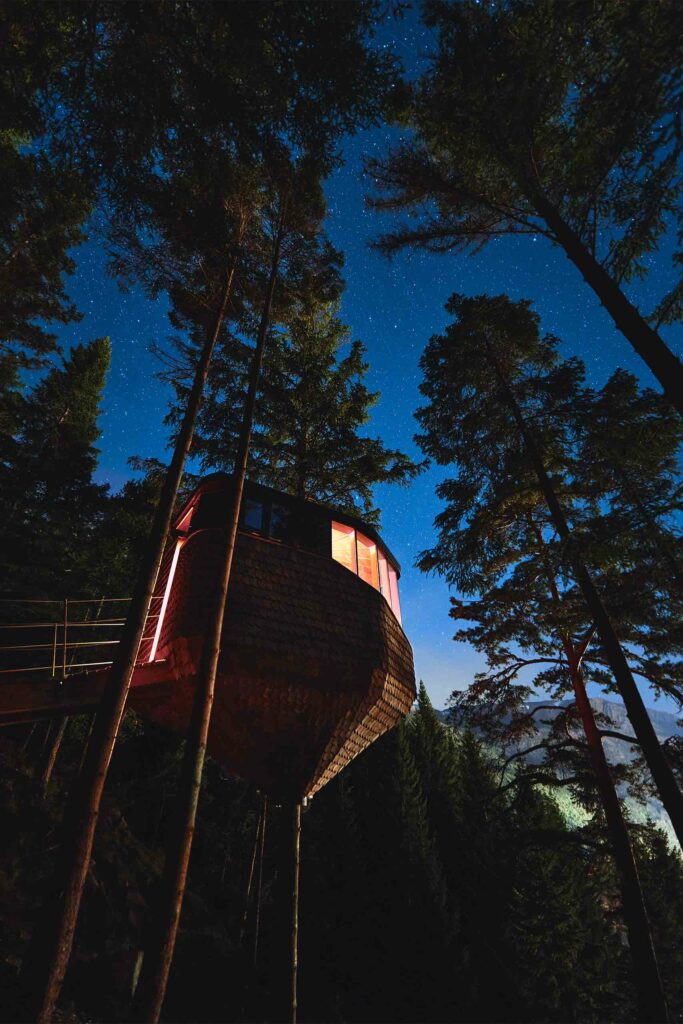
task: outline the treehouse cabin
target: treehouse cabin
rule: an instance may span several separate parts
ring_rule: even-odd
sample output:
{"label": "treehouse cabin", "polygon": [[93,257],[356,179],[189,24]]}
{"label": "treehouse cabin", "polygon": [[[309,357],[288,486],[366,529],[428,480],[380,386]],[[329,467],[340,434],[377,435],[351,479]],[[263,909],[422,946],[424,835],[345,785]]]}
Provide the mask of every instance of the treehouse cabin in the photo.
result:
{"label": "treehouse cabin", "polygon": [[[398,585],[400,566],[372,526],[319,505],[247,481],[241,507],[240,524],[226,611],[208,750],[232,772],[250,780],[276,798],[299,800],[316,792],[372,741],[398,723],[411,707],[415,694],[412,652],[402,628]],[[138,660],[161,677],[175,680],[171,688],[162,682],[132,688],[131,704],[159,724],[183,733],[187,727],[203,640],[203,629],[217,582],[221,544],[230,503],[231,477],[219,473],[204,480],[176,520],[173,539],[162,565],[153,604],[156,611]]]}
{"label": "treehouse cabin", "polygon": [[[233,773],[252,781],[275,799],[299,801],[317,791],[378,736],[395,726],[411,707],[415,694],[412,652],[402,628],[398,584],[401,567],[374,529],[357,519],[248,481],[244,493],[223,630],[208,750]],[[231,501],[232,477],[220,473],[204,479],[178,517],[161,567],[129,693],[129,705],[160,725],[184,734],[188,727],[206,627],[221,570],[220,562]],[[64,626],[48,623],[54,641],[37,645],[38,657],[52,645],[52,678],[41,675],[50,665],[11,674],[0,686],[0,725],[89,711],[98,705],[106,680],[108,663],[66,665],[74,631],[84,623],[71,624],[68,643],[65,611]],[[63,662],[63,672],[56,672],[57,659]]]}

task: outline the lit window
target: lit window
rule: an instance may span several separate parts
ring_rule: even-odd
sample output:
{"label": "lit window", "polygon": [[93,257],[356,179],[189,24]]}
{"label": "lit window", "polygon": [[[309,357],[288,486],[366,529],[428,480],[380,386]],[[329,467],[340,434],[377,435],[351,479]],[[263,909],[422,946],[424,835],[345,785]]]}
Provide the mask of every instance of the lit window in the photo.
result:
{"label": "lit window", "polygon": [[401,616],[397,577],[396,571],[391,567],[389,567],[388,572],[389,577],[390,595],[391,599],[390,604],[395,615],[400,624],[402,620]]}
{"label": "lit window", "polygon": [[378,554],[380,587],[381,592],[389,604],[391,604],[390,589],[388,570],[388,564],[385,556],[380,549]]}
{"label": "lit window", "polygon": [[368,583],[379,591],[379,578],[377,552],[377,545],[372,541],[359,533],[357,539],[358,574],[364,581]]}
{"label": "lit window", "polygon": [[384,554],[376,543],[352,528],[336,522],[332,522],[332,557],[342,565],[381,592],[400,623],[401,621],[397,575]]}
{"label": "lit window", "polygon": [[353,573],[357,573],[356,547],[355,540],[355,529],[338,523],[332,522],[332,557],[343,565]]}

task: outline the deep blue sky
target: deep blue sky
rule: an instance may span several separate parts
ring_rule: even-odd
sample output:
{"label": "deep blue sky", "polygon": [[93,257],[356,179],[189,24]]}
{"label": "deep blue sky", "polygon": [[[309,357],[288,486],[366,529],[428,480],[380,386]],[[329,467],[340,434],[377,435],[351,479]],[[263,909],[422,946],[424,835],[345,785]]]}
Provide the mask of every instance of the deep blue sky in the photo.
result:
{"label": "deep blue sky", "polygon": [[[544,326],[563,340],[565,353],[583,357],[591,384],[601,385],[618,365],[627,368],[649,385],[655,382],[563,253],[541,238],[504,239],[490,244],[478,257],[402,255],[390,263],[369,250],[368,243],[387,223],[363,206],[370,184],[362,179],[362,156],[383,154],[397,133],[381,127],[361,133],[343,146],[345,164],[328,182],[329,218],[328,229],[332,242],[345,252],[346,291],[341,312],[353,335],[367,345],[370,387],[382,392],[368,429],[391,446],[419,455],[412,440],[415,429],[413,413],[419,403],[419,357],[430,335],[445,327],[444,304],[454,290],[470,294],[507,292],[512,298],[531,298]],[[165,458],[167,433],[163,425],[168,389],[154,378],[159,365],[147,350],[152,341],[162,342],[170,333],[164,300],[151,303],[136,291],[123,295],[106,273],[106,256],[94,239],[76,252],[78,269],[68,285],[71,296],[85,316],[81,324],[60,331],[64,345],[108,334],[112,343],[112,366],[105,392],[99,478],[117,489],[130,474],[126,460],[132,454]],[[448,588],[438,579],[426,577],[412,567],[416,555],[433,541],[432,523],[438,507],[433,488],[444,472],[435,469],[421,476],[410,488],[384,487],[376,490],[384,537],[403,565],[401,591],[405,628],[414,648],[418,676],[423,678],[435,704],[441,708],[452,690],[466,685],[482,662],[467,646],[453,643],[454,624],[448,615]],[[649,279],[631,288],[630,296],[646,312],[674,282],[669,252],[662,251],[653,261]],[[393,30],[398,53],[411,68],[429,44],[424,33],[411,21]],[[681,352],[681,331],[664,332],[670,345]]]}

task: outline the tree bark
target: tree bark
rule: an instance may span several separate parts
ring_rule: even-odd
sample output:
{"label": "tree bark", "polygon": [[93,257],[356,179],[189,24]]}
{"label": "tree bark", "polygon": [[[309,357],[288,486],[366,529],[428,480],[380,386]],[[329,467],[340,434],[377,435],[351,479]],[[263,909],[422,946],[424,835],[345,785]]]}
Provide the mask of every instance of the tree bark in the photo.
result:
{"label": "tree bark", "polygon": [[42,756],[38,776],[41,794],[44,799],[48,790],[51,777],[59,752],[69,719],[69,716],[62,716],[58,721],[52,724],[45,749]]}
{"label": "tree bark", "polygon": [[[651,930],[630,838],[610,769],[602,744],[601,733],[597,726],[592,706],[586,692],[581,663],[590,640],[590,633],[578,648],[567,634],[561,636],[562,648],[567,660],[568,672],[585,734],[590,762],[598,787],[613,855],[619,878],[622,904],[634,969],[634,982],[638,997],[639,1019],[646,1021],[669,1021],[668,1012],[652,938]],[[535,535],[542,557],[549,588],[555,607],[560,610],[561,599],[555,575],[541,530],[528,512],[527,521]]]}
{"label": "tree bark", "polygon": [[623,910],[634,967],[633,980],[637,991],[639,1008],[639,1020],[650,1022],[668,1021],[669,1018],[637,867],[628,831],[603,747],[591,704],[587,695],[581,671],[576,658],[571,658],[569,673],[587,741],[589,757],[598,784],[615,862],[619,876]]}
{"label": "tree bark", "polygon": [[161,886],[157,920],[153,928],[153,937],[144,960],[132,1017],[153,1024],[160,1018],[172,961],[186,884],[213,702],[225,608],[231,572],[252,431],[257,391],[270,319],[270,313],[278,272],[284,224],[284,209],[281,209],[269,279],[251,369],[238,447],[225,543],[220,562],[222,569],[212,612],[207,625],[181,773],[175,825],[167,853]]}
{"label": "tree bark", "polygon": [[566,222],[558,210],[547,198],[541,189],[533,189],[530,198],[557,240],[612,318],[619,331],[623,334],[647,365],[660,384],[666,397],[683,417],[683,364],[630,302],[609,274],[588,250],[579,237]]}
{"label": "tree bark", "polygon": [[[240,933],[240,946],[242,946],[245,938],[248,923],[249,913],[251,902],[251,895],[255,869],[261,840],[261,834],[265,819],[266,798],[264,795],[257,823],[257,826],[254,838],[254,844],[248,874],[244,908]],[[223,883],[223,877],[220,882]]]}
{"label": "tree bark", "polygon": [[293,868],[292,902],[291,915],[292,924],[291,931],[291,1023],[296,1024],[298,1009],[298,944],[300,855],[301,815],[301,803],[296,803],[293,808],[292,864]]}
{"label": "tree bark", "polygon": [[237,263],[236,256],[228,273],[214,330],[207,337],[196,368],[193,384],[144,553],[124,628],[95,718],[82,771],[77,781],[65,815],[64,837],[57,880],[55,904],[46,908],[46,919],[36,927],[40,934],[32,945],[24,978],[29,994],[30,1016],[40,1024],[51,1021],[70,957],[83,890],[89,867],[103,790],[123,714],[145,624],[168,534],[186,457],[190,448],[199,407],[211,360],[231,295]]}
{"label": "tree bark", "polygon": [[252,958],[253,964],[253,974],[254,982],[256,984],[258,960],[258,949],[260,929],[261,904],[263,885],[265,842],[267,823],[267,815],[268,807],[267,796],[264,795],[262,828],[260,839],[258,861],[258,870],[256,894],[254,920],[254,928]]}
{"label": "tree bark", "polygon": [[487,349],[500,384],[501,390],[510,409],[532,463],[557,532],[564,542],[576,580],[587,604],[633,728],[679,841],[683,846],[683,795],[662,749],[610,619],[586,566],[576,548],[565,516],[548,475],[533,436],[527,427],[514,395],[491,346],[487,342]]}

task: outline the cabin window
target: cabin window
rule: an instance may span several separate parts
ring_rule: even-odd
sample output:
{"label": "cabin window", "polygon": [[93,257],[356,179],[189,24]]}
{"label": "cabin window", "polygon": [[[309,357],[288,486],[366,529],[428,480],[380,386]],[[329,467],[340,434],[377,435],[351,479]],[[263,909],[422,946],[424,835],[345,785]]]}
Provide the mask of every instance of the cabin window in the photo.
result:
{"label": "cabin window", "polygon": [[379,580],[377,550],[377,545],[373,542],[361,534],[357,533],[357,543],[358,575],[364,580],[379,591]]}
{"label": "cabin window", "polygon": [[291,514],[289,509],[282,505],[272,504],[270,511],[270,517],[269,536],[274,539],[284,541],[290,538],[291,529],[290,524]]}
{"label": "cabin window", "polygon": [[332,522],[332,557],[343,565],[353,573],[357,573],[357,559],[356,554],[355,531],[354,529],[335,522]]}
{"label": "cabin window", "polygon": [[401,622],[400,605],[398,591],[398,579],[396,571],[376,543],[353,528],[336,522],[332,522],[332,557],[341,564],[382,593],[397,618]]}
{"label": "cabin window", "polygon": [[400,624],[402,622],[399,597],[398,584],[398,580],[396,572],[391,566],[388,570],[390,591],[390,605]]}
{"label": "cabin window", "polygon": [[257,531],[262,532],[264,527],[264,506],[262,502],[249,498],[245,498],[242,503],[242,524],[248,528]]}
{"label": "cabin window", "polygon": [[381,550],[378,553],[380,590],[391,605],[390,587],[388,571],[388,565],[387,560]]}

